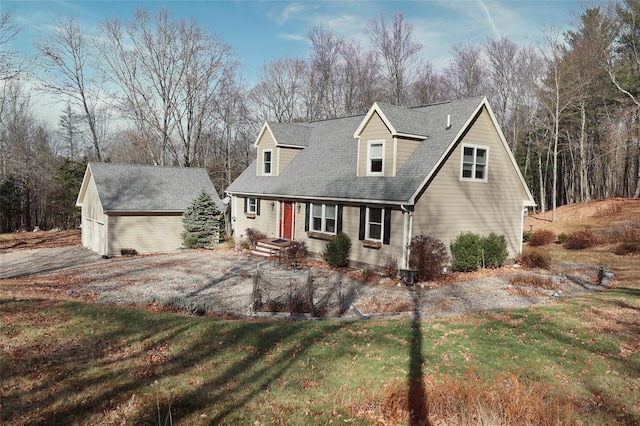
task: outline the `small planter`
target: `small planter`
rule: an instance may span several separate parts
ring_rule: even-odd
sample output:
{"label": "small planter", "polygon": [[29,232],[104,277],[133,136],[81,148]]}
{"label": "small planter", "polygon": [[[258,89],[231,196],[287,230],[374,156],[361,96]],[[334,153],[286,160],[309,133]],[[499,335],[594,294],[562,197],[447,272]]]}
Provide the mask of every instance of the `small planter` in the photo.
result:
{"label": "small planter", "polygon": [[335,235],[311,231],[307,231],[307,237],[310,238],[324,240],[329,241],[335,238]]}
{"label": "small planter", "polygon": [[363,242],[363,246],[367,248],[378,249],[379,249],[382,247],[382,243],[380,242],[364,240]]}

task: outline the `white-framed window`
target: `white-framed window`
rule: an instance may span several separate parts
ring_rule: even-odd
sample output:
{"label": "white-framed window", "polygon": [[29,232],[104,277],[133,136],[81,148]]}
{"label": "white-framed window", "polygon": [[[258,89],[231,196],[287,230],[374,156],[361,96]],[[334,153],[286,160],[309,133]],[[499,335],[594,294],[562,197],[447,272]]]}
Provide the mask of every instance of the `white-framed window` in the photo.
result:
{"label": "white-framed window", "polygon": [[263,153],[263,175],[271,175],[272,171],[272,150],[264,150]]}
{"label": "white-framed window", "polygon": [[464,180],[486,182],[488,175],[488,159],[489,151],[488,147],[469,145],[464,145],[463,143],[462,151],[461,179]]}
{"label": "white-framed window", "polygon": [[337,214],[337,206],[334,204],[321,204],[311,203],[311,214],[310,227],[312,231],[332,234],[336,234]]}
{"label": "white-framed window", "polygon": [[249,214],[256,214],[257,212],[257,198],[248,198],[247,200],[246,209],[246,213]]}
{"label": "white-framed window", "polygon": [[384,170],[384,140],[375,140],[373,141],[368,141],[367,154],[367,175],[382,175]]}
{"label": "white-framed window", "polygon": [[383,228],[384,224],[384,209],[380,207],[368,207],[366,213],[365,238],[366,240],[375,241],[382,241],[383,239],[384,232]]}

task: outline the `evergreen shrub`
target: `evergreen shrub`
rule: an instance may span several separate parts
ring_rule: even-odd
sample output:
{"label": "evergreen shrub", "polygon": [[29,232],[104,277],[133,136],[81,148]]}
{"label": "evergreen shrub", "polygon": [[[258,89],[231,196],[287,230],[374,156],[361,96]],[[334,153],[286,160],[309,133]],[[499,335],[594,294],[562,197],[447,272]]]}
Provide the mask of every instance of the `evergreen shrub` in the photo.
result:
{"label": "evergreen shrub", "polygon": [[202,190],[183,214],[182,219],[184,229],[182,236],[185,247],[192,248],[204,248],[211,247],[222,240],[224,233],[224,215],[207,192]]}
{"label": "evergreen shrub", "polygon": [[452,259],[452,268],[454,271],[465,272],[473,271],[479,268],[482,263],[482,237],[477,234],[469,232],[461,232],[451,244],[450,247]]}
{"label": "evergreen shrub", "polygon": [[484,256],[484,266],[488,268],[498,268],[503,266],[508,256],[507,241],[505,236],[492,233],[487,236],[482,238],[481,243]]}
{"label": "evergreen shrub", "polygon": [[351,241],[348,235],[343,232],[339,232],[332,240],[328,242],[322,254],[324,258],[331,267],[344,267],[348,265],[351,246]]}

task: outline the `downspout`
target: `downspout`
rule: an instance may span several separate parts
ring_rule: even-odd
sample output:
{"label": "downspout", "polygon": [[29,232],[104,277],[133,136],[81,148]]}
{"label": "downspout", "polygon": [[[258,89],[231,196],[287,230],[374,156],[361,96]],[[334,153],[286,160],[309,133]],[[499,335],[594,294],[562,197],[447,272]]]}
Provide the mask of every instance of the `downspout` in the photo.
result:
{"label": "downspout", "polygon": [[[408,210],[403,203],[401,206],[402,211],[408,215],[404,218],[405,224],[405,230],[406,240],[404,241],[403,254],[403,261],[402,261],[404,269],[409,269],[410,257],[410,245],[412,237],[413,219],[413,212]],[[406,225],[407,217],[408,216],[408,230]]]}

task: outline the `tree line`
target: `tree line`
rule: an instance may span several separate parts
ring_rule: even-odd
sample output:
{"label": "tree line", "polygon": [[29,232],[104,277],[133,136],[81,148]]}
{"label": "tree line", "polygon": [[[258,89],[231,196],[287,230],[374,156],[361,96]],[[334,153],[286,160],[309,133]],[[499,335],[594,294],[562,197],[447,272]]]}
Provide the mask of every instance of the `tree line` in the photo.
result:
{"label": "tree line", "polygon": [[[449,65],[438,71],[424,56],[425,47],[415,36],[411,22],[401,13],[374,16],[363,29],[370,41],[366,47],[323,26],[308,31],[309,51],[306,58],[280,57],[264,63],[253,86],[246,85],[237,54],[221,37],[202,28],[196,19],[177,18],[167,9],[138,9],[129,20],[108,19],[92,32],[85,32],[73,17],[59,17],[56,26],[33,43],[39,53],[33,60],[9,47],[21,29],[9,11],[0,12],[0,232],[51,227],[70,228],[79,224],[75,201],[87,160],[206,168],[220,194],[254,160],[253,142],[264,120],[287,122],[312,121],[365,113],[375,101],[412,106],[482,95],[487,96],[540,210],[546,211],[565,204],[615,196],[640,198],[640,144],[638,123],[640,102],[640,0],[625,0],[584,7],[574,18],[569,31],[561,32],[552,26],[541,29],[544,43],[516,43],[507,37],[489,38],[480,43],[464,42],[452,45]],[[65,104],[56,127],[34,114],[33,98],[45,94]]]}

